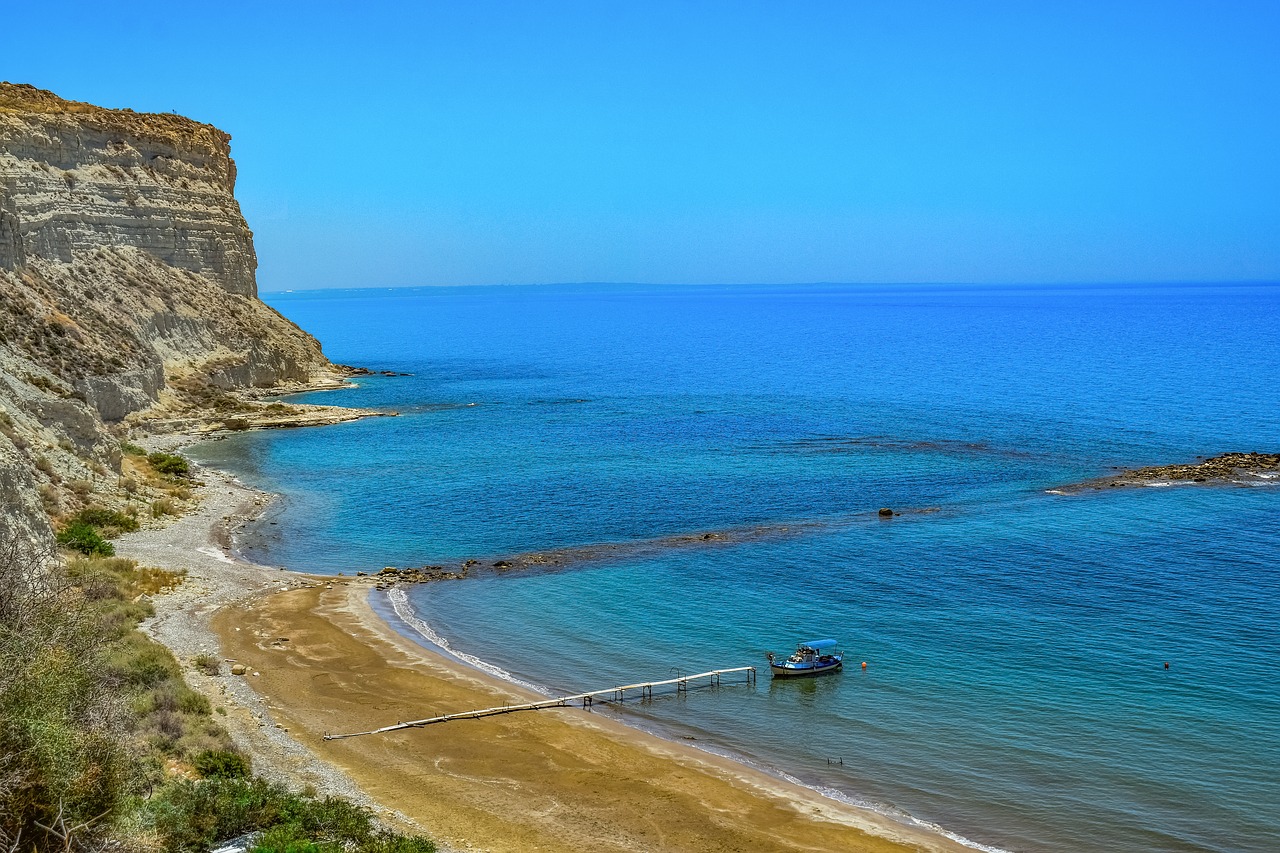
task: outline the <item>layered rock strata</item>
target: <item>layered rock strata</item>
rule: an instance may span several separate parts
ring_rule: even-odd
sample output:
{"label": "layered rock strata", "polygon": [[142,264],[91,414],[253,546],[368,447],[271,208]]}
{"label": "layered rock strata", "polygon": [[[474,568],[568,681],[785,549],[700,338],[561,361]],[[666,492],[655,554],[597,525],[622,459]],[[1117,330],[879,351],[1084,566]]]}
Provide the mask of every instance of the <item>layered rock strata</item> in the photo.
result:
{"label": "layered rock strata", "polygon": [[236,176],[227,133],[180,116],[145,114],[69,102],[34,87],[0,83],[0,504],[5,508],[0,533],[47,542],[49,526],[42,510],[57,515],[112,494],[120,475],[120,442],[129,429],[220,424],[242,429],[267,416],[287,422],[287,407],[253,403],[250,393],[339,384],[343,371],[327,361],[316,341],[257,298],[253,239],[233,194]]}
{"label": "layered rock strata", "polygon": [[237,171],[230,155],[230,136],[216,128],[174,115],[141,114],[69,102],[34,87],[0,84],[0,257],[0,266],[16,270],[30,258],[70,263],[80,254],[99,247],[133,247],[166,265],[199,274],[231,293],[256,296],[255,272],[257,263],[250,233],[233,196]]}

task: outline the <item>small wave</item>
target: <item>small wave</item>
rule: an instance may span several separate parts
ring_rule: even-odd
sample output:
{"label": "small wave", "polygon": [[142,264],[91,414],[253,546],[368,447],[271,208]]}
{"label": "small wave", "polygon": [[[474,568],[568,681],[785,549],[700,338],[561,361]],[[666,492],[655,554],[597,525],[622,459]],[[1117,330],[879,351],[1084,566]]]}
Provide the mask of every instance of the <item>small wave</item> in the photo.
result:
{"label": "small wave", "polygon": [[847,805],[876,813],[912,827],[919,828],[935,834],[943,836],[964,846],[988,853],[1012,853],[1002,848],[986,845],[945,829],[937,824],[919,819],[900,809],[851,796],[837,789],[824,786],[810,785],[786,773],[778,772],[778,776],[793,784],[813,790],[827,798]]}
{"label": "small wave", "polygon": [[397,617],[425,640],[454,658],[461,661],[474,668],[507,682],[549,697],[553,694],[541,686],[519,679],[506,670],[467,653],[456,650],[426,622],[417,616],[408,600],[406,592],[400,589],[390,589],[387,596]]}

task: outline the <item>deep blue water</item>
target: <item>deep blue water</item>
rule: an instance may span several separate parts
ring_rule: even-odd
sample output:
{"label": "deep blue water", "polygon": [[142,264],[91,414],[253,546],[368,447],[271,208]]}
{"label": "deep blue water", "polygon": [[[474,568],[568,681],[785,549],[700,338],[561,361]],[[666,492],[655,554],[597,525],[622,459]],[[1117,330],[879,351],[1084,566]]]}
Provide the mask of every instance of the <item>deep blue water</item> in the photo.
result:
{"label": "deep blue water", "polygon": [[[869,667],[816,681],[732,686],[637,705],[632,717],[891,812],[904,812],[980,843],[1015,850],[1273,850],[1280,847],[1280,556],[1280,487],[1176,487],[1052,494],[1048,490],[1125,466],[1179,462],[1228,450],[1280,450],[1280,287],[968,288],[560,286],[272,294],[271,304],[319,337],[331,359],[414,375],[362,378],[358,389],[310,396],[316,402],[392,408],[402,414],[323,429],[244,434],[200,447],[195,455],[287,497],[243,546],[265,563],[336,572],[506,556],[540,549],[771,524],[820,523],[796,535],[707,548],[679,548],[554,571],[482,576],[412,589],[414,610],[455,648],[552,690],[576,690],[762,661],[764,652],[828,634]],[[938,511],[876,519],[879,506]]]}

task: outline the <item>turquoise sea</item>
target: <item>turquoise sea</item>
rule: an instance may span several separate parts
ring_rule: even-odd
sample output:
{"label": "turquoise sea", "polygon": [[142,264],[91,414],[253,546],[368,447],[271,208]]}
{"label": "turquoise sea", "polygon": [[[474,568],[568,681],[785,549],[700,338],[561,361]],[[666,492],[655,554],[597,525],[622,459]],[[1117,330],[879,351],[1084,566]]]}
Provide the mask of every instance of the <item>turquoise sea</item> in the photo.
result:
{"label": "turquoise sea", "polygon": [[[270,564],[331,572],[495,560],[529,551],[780,525],[790,530],[727,544],[623,550],[564,567],[497,573],[415,587],[399,605],[460,656],[551,691],[573,691],[763,661],[805,639],[837,637],[856,664],[843,674],[804,682],[740,684],[628,703],[626,719],[801,780],[821,792],[934,825],[983,847],[1020,851],[1267,851],[1280,846],[1280,486],[1168,486],[1055,494],[1056,487],[1108,474],[1112,467],[1172,463],[1228,451],[1280,451],[1280,286],[984,287],[767,287],[532,286],[272,293],[267,301],[318,337],[333,360],[413,375],[362,377],[356,389],[307,396],[310,401],[392,409],[402,414],[321,429],[246,433],[195,448],[194,456],[285,497],[239,544],[249,557]],[[904,513],[881,521],[882,505]]]}

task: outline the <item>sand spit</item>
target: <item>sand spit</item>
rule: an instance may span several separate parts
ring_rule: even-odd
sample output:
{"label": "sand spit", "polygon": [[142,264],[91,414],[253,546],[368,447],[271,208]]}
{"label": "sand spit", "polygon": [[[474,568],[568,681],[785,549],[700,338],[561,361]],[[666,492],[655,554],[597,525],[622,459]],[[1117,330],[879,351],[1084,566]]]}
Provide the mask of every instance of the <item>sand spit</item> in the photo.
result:
{"label": "sand spit", "polygon": [[[379,619],[367,602],[376,579],[308,576],[252,564],[228,555],[229,530],[256,516],[272,499],[216,471],[200,469],[202,502],[196,511],[161,529],[142,530],[118,540],[118,553],[151,565],[187,570],[188,582],[155,600],[156,616],[142,627],[182,659],[189,682],[227,712],[222,719],[264,776],[363,801],[394,825],[430,833],[447,849],[495,851],[754,851],[955,851],[968,849],[940,835],[829,799],[810,790],[683,744],[664,740],[602,716],[571,708],[496,717],[389,735],[325,742],[322,734],[539,697],[416,645]],[[225,662],[220,676],[207,676],[190,666],[198,654],[219,655]],[[230,675],[232,662],[248,666],[244,676]]]}

